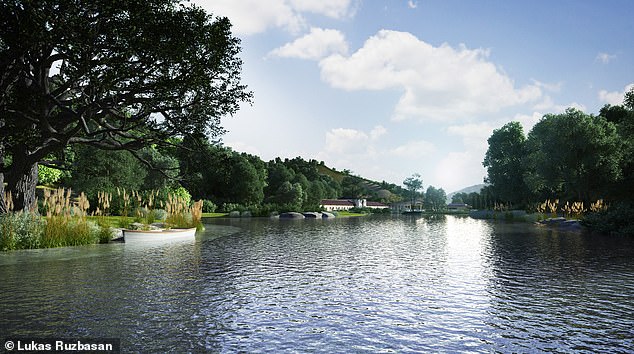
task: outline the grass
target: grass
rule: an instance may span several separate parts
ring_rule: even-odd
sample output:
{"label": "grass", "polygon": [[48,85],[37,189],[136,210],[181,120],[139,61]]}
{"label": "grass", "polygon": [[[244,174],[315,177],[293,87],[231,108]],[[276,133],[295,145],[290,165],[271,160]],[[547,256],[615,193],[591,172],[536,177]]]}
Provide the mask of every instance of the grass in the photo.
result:
{"label": "grass", "polygon": [[346,211],[338,211],[337,213],[337,217],[345,218],[346,217],[357,217],[366,216],[370,214],[359,213],[355,213]]}
{"label": "grass", "polygon": [[202,213],[202,217],[207,218],[211,218],[226,217],[230,214],[226,213],[219,213],[215,212],[213,213]]}
{"label": "grass", "polygon": [[[122,217],[120,216],[87,216],[86,219],[92,221],[96,223],[99,221],[103,220],[105,224],[106,225],[112,228],[119,228]],[[128,223],[132,223],[134,221],[134,217],[124,217],[127,218]]]}

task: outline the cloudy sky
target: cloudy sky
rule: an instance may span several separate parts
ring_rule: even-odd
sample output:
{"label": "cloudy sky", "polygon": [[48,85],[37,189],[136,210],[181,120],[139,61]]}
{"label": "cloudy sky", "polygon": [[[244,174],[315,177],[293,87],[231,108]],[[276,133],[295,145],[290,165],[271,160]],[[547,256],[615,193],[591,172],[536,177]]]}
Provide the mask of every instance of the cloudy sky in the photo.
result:
{"label": "cloudy sky", "polygon": [[634,0],[535,0],[531,1],[393,0],[194,0],[212,14],[229,17],[234,26],[234,34],[242,39],[243,80],[255,94],[254,105],[244,105],[238,114],[223,121],[229,132],[222,140],[236,151],[254,154],[267,161],[276,157],[316,159],[340,170],[347,169],[360,176],[398,184],[414,173],[422,174],[425,187],[432,184],[449,192],[482,182],[485,175],[482,161],[487,148],[486,140],[495,129],[512,120],[521,121],[526,133],[544,114],[561,112],[570,106],[595,114],[606,103],[621,104],[624,93],[634,81]]}

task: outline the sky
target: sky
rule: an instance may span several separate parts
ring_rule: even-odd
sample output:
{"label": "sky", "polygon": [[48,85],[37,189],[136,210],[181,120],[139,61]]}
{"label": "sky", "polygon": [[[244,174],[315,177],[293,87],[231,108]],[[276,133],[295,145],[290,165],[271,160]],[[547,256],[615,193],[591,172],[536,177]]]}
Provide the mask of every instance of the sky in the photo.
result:
{"label": "sky", "polygon": [[624,94],[634,83],[634,0],[543,0],[521,1],[485,0],[477,1],[451,0],[193,0],[213,15],[228,17],[232,21],[234,35],[241,39],[243,67],[242,80],[254,94],[253,105],[244,104],[238,113],[221,121],[228,132],[221,140],[235,151],[253,154],[267,161],[277,157],[315,159],[339,170],[349,169],[354,175],[401,185],[404,179],[416,173],[421,174],[425,188],[432,185],[449,193],[482,182],[487,173],[482,164],[488,145],[486,140],[494,130],[511,121],[520,121],[526,134],[546,114],[563,112],[570,106],[594,115],[606,104],[622,104]]}

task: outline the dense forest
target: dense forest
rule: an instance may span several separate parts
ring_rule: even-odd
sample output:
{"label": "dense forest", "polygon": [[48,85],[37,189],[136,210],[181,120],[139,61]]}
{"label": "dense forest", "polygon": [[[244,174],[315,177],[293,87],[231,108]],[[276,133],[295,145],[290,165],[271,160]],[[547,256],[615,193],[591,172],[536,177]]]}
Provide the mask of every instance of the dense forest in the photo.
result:
{"label": "dense forest", "polygon": [[[446,195],[443,190],[430,186],[424,191],[404,189],[400,186],[385,182],[374,182],[352,174],[349,170],[340,171],[327,167],[324,163],[299,157],[288,159],[277,158],[267,162],[256,156],[237,152],[218,143],[212,143],[202,136],[197,139],[189,137],[182,139],[171,139],[169,146],[153,146],[142,149],[135,156],[126,151],[109,151],[87,146],[68,147],[64,152],[64,157],[70,167],[66,171],[39,165],[39,183],[51,186],[62,186],[86,193],[92,205],[97,205],[98,192],[106,191],[116,196],[116,189],[145,191],[154,190],[169,191],[195,199],[204,199],[204,212],[250,211],[255,215],[267,215],[274,211],[296,211],[319,210],[321,199],[352,198],[363,198],[388,204],[410,199],[413,191],[415,199],[442,208],[445,204]],[[113,205],[113,212],[119,212],[116,199]]]}

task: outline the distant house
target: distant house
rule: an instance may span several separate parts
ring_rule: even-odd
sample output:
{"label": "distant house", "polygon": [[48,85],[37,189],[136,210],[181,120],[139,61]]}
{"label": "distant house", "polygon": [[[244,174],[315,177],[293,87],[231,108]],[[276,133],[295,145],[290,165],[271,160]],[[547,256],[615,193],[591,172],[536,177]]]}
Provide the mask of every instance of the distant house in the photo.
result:
{"label": "distant house", "polygon": [[327,211],[334,211],[349,210],[356,207],[358,208],[362,208],[381,209],[388,208],[388,206],[384,204],[378,202],[368,201],[365,199],[325,199],[321,201],[320,206],[324,208]]}
{"label": "distant house", "polygon": [[471,208],[471,206],[465,203],[451,203],[447,205],[448,212],[449,211],[456,211],[454,212],[461,211],[469,211]]}

